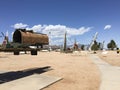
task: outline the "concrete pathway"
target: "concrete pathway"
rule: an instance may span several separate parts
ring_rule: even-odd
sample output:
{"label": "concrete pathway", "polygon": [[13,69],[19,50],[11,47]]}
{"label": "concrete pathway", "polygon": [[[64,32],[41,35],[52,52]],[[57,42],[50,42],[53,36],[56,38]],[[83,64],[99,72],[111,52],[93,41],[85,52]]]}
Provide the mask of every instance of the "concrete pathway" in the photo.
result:
{"label": "concrete pathway", "polygon": [[120,90],[120,67],[112,66],[109,64],[100,59],[99,57],[93,54],[91,55],[90,56],[94,62],[99,68],[101,72],[101,77],[102,75],[101,80],[102,82],[101,83],[100,90]]}
{"label": "concrete pathway", "polygon": [[63,78],[57,77],[56,77],[45,75],[39,74],[35,74],[30,76],[29,76],[19,79],[15,80],[2,84],[0,84],[0,90],[40,90],[58,81],[62,79]]}

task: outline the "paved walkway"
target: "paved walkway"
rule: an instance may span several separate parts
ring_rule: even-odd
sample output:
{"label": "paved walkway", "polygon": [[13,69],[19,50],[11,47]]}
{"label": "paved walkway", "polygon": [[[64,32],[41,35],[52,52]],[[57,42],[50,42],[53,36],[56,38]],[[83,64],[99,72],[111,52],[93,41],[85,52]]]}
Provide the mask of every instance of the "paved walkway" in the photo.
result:
{"label": "paved walkway", "polygon": [[101,78],[102,83],[101,81],[101,83],[100,90],[120,90],[120,67],[112,66],[109,64],[100,59],[99,57],[95,55],[92,55],[90,56],[94,62],[99,68],[101,72],[102,77]]}

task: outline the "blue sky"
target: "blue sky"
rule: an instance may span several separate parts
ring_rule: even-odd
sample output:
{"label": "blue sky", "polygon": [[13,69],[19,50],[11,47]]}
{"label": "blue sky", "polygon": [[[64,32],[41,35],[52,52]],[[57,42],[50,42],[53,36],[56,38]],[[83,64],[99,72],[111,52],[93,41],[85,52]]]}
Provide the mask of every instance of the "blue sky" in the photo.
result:
{"label": "blue sky", "polygon": [[[9,38],[12,42],[12,34],[15,30],[15,28],[23,28],[32,29],[36,32],[40,32],[48,34],[50,32],[51,32],[50,37],[51,44],[62,44],[63,42],[63,35],[65,31],[67,31],[68,41],[69,44],[73,44],[75,38],[79,44],[88,44],[90,43],[95,32],[98,32],[98,36],[97,41],[102,43],[104,40],[106,45],[111,39],[115,40],[115,41],[120,48],[120,21],[120,0],[0,0],[0,32],[6,33],[8,30],[9,36]],[[0,38],[0,43],[2,43],[3,39],[4,38]]]}

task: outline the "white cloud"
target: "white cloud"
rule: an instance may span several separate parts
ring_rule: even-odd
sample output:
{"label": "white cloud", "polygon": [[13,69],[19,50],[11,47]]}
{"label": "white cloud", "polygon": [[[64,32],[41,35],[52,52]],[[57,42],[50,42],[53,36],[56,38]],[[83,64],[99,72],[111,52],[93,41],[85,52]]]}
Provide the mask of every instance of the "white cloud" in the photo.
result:
{"label": "white cloud", "polygon": [[25,29],[30,30],[34,30],[34,32],[41,32],[41,31],[43,27],[42,25],[35,25],[31,28],[28,27]]}
{"label": "white cloud", "polygon": [[83,27],[79,27],[81,28],[76,29],[78,28],[67,28],[67,32],[70,36],[75,35],[81,35],[85,33],[90,31],[92,28],[93,27],[85,27],[87,28]]}
{"label": "white cloud", "polygon": [[104,30],[108,30],[113,26],[109,25],[106,25],[104,28]]}
{"label": "white cloud", "polygon": [[[51,36],[58,37],[59,38],[63,37],[65,32],[67,32],[67,34],[68,36],[81,35],[91,30],[93,28],[91,27],[83,27],[76,29],[78,28],[73,28],[67,27],[63,25],[42,25],[44,26],[40,25],[36,25],[31,28],[32,29],[37,32],[41,31],[41,33],[49,34],[50,31]],[[39,28],[34,28],[34,27],[38,27]]]}
{"label": "white cloud", "polygon": [[21,23],[17,23],[11,26],[16,29],[23,28],[25,28],[29,25]]}
{"label": "white cloud", "polygon": [[78,35],[82,35],[87,32],[88,32],[93,28],[91,27],[86,27],[74,28],[68,27],[64,25],[40,25],[42,24],[35,25],[32,27],[31,28],[27,26],[29,25],[26,24],[18,23],[14,25],[14,28],[19,27],[17,26],[21,26],[18,28],[22,27],[26,27],[27,30],[33,30],[34,32],[45,33],[43,34],[48,34],[51,41],[51,44],[60,44],[60,42],[63,43],[64,33],[67,32],[67,37],[70,37]]}
{"label": "white cloud", "polygon": [[64,40],[63,38],[58,38],[60,39],[53,39],[50,41],[50,45],[59,45],[63,44]]}

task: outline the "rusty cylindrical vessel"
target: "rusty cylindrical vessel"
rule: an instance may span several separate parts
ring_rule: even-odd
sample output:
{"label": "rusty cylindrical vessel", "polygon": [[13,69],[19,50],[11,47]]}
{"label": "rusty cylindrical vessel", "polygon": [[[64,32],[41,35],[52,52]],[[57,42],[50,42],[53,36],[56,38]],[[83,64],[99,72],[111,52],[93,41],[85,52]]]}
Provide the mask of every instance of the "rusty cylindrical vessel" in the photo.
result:
{"label": "rusty cylindrical vessel", "polygon": [[13,42],[16,43],[26,44],[35,45],[35,44],[42,45],[48,45],[49,44],[49,40],[47,34],[36,33],[31,30],[21,29],[16,29],[16,30],[13,35]]}

